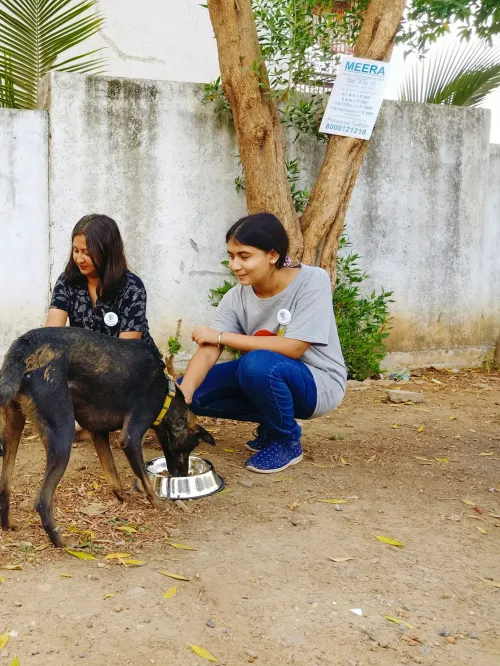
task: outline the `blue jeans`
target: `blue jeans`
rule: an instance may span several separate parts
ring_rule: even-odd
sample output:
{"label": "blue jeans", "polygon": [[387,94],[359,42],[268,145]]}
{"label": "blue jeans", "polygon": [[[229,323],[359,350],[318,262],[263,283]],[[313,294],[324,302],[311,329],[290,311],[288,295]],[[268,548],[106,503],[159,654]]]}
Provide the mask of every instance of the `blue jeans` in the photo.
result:
{"label": "blue jeans", "polygon": [[242,421],[257,422],[263,426],[269,439],[275,442],[295,442],[300,440],[301,430],[294,417],[306,419],[311,417],[316,407],[317,395],[316,385],[311,371],[302,361],[294,360],[275,352],[264,350],[255,350],[244,355],[238,360],[217,364],[210,370],[201,386],[195,391],[190,409],[197,415]]}

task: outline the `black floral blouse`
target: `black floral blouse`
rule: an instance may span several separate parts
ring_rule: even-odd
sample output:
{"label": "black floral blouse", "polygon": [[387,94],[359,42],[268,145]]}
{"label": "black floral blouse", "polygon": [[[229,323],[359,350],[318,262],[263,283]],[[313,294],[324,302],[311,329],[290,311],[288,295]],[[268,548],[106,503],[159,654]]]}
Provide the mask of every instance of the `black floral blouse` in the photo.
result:
{"label": "black floral blouse", "polygon": [[147,297],[144,285],[140,278],[131,272],[126,272],[123,284],[113,302],[105,302],[98,299],[94,309],[87,286],[77,285],[70,285],[62,273],[54,286],[50,307],[59,309],[68,313],[70,325],[96,331],[118,338],[121,332],[142,332],[142,338],[153,350],[159,358],[163,359],[150,334],[146,313],[146,305]]}

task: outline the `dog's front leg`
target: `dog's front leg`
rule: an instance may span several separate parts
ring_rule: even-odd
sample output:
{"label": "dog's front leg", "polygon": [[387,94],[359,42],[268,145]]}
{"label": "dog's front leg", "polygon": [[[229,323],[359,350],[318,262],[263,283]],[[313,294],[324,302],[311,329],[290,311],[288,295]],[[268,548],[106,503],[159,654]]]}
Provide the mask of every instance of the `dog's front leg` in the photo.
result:
{"label": "dog's front leg", "polygon": [[164,508],[164,504],[159,500],[153,489],[145,468],[142,447],[142,443],[146,430],[142,431],[136,430],[133,425],[129,423],[126,431],[122,433],[121,440],[124,451],[132,470],[140,482],[149,501],[156,509],[161,510]]}
{"label": "dog's front leg", "polygon": [[118,499],[123,502],[125,498],[123,489],[114,461],[109,442],[109,432],[98,432],[96,433],[91,433],[92,439],[103,469],[107,483],[108,483]]}

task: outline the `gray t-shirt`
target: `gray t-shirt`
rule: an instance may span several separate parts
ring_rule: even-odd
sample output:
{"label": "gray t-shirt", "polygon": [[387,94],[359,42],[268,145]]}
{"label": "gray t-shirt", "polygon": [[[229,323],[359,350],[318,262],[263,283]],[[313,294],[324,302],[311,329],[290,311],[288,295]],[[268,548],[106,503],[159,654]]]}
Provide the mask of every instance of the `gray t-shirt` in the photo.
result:
{"label": "gray t-shirt", "polygon": [[317,402],[313,417],[321,416],[338,407],[345,393],[347,375],[339,340],[332,304],[332,295],[329,275],[322,268],[301,265],[299,273],[283,291],[270,298],[263,299],[256,296],[252,286],[236,285],[224,296],[218,307],[212,326],[221,331],[250,335],[254,335],[260,331],[268,331],[273,334],[277,334],[279,330],[277,315],[280,310],[285,309],[289,311],[291,318],[284,332],[284,337],[311,343],[311,347],[298,359],[308,366],[314,378],[317,389]]}

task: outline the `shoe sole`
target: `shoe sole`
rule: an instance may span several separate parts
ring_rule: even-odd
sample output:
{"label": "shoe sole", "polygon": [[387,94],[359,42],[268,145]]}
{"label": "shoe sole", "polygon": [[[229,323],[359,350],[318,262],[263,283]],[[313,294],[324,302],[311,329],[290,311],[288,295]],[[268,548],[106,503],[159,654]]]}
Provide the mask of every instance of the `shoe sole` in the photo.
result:
{"label": "shoe sole", "polygon": [[245,444],[245,447],[250,451],[254,453],[257,453],[265,449],[257,449],[252,447],[247,444]]}
{"label": "shoe sole", "polygon": [[281,467],[270,470],[266,470],[257,468],[250,465],[245,466],[246,469],[257,473],[269,474],[276,473],[280,472],[288,468],[289,466],[297,464],[303,460],[303,454],[299,454],[301,455],[295,458],[285,465]]}

